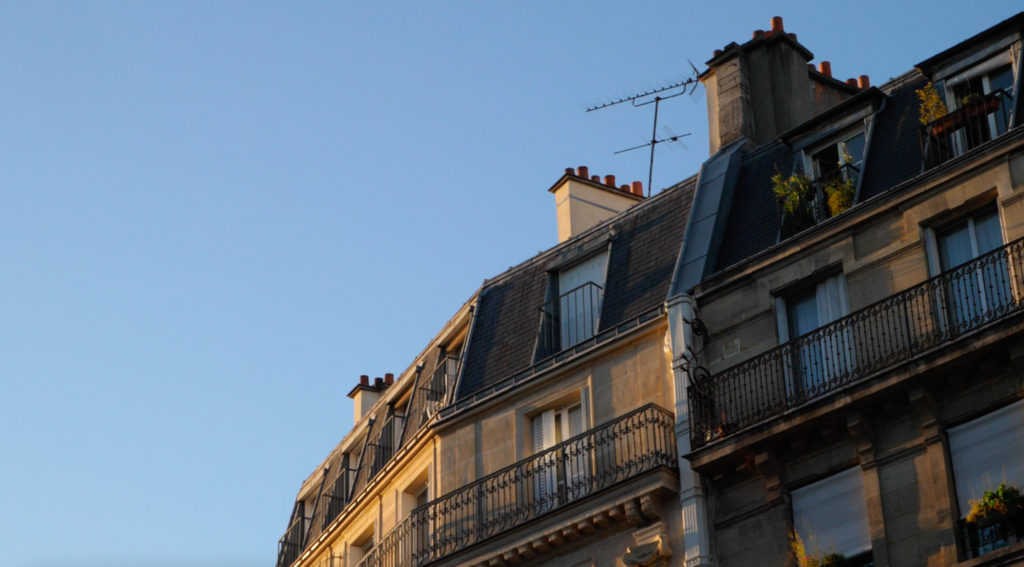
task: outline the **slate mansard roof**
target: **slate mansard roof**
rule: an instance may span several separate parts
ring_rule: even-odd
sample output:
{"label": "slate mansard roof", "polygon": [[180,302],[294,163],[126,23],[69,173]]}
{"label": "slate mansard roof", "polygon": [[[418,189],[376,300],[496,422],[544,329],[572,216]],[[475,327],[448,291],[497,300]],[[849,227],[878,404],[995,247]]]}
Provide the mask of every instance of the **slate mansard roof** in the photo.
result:
{"label": "slate mansard roof", "polygon": [[[1015,26],[1024,27],[1023,12],[919,64],[912,70],[879,87],[885,95],[883,106],[875,112],[873,130],[868,140],[866,159],[862,166],[862,180],[856,204],[862,203],[892,190],[925,173],[919,133],[921,126],[917,91],[928,83],[928,79],[921,71],[930,69],[942,61],[964,56],[968,49],[991,40],[993,35]],[[780,213],[772,188],[771,177],[778,173],[788,176],[796,171],[799,152],[782,140],[778,139],[749,151],[744,155],[713,273],[718,273],[780,243]],[[1024,97],[1015,96],[1018,110],[1024,109]],[[851,99],[834,107],[852,106],[859,103]]]}
{"label": "slate mansard roof", "polygon": [[600,332],[658,307],[665,302],[686,226],[696,180],[694,176],[656,195],[586,232],[529,260],[486,282],[481,290],[464,371],[456,397],[457,402],[533,366],[541,310],[546,296],[550,263],[563,252],[605,239],[611,240],[604,296],[600,321]]}

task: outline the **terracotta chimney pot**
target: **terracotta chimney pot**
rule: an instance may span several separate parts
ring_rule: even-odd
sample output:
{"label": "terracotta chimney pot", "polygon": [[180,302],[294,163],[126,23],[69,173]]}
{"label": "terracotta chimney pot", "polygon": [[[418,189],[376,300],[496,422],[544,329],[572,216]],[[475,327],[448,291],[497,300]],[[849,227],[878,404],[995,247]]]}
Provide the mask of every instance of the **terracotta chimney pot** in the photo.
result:
{"label": "terracotta chimney pot", "polygon": [[587,166],[579,166],[577,169],[577,176],[585,179],[589,179],[589,170]]}
{"label": "terracotta chimney pot", "polygon": [[754,30],[752,34],[752,38],[755,39],[759,39],[759,38],[763,39],[767,36],[766,35],[764,30]]}
{"label": "terracotta chimney pot", "polygon": [[723,50],[717,49],[713,51],[713,57],[717,57],[721,55],[724,52],[722,51]]}
{"label": "terracotta chimney pot", "polygon": [[367,375],[361,375],[360,378],[360,384],[366,386],[370,385],[369,384],[369,376]]}
{"label": "terracotta chimney pot", "polygon": [[616,180],[614,175],[606,175],[604,178],[604,183],[610,187],[614,188],[615,186],[616,188]]}
{"label": "terracotta chimney pot", "polygon": [[377,388],[381,388],[383,384],[383,379],[379,377],[378,377],[374,379],[374,382],[373,387]]}
{"label": "terracotta chimney pot", "polygon": [[619,187],[620,190],[627,192],[631,192],[631,189],[629,185],[628,184],[624,184]]}
{"label": "terracotta chimney pot", "polygon": [[826,76],[831,77],[832,75],[831,65],[829,61],[823,61],[819,63],[819,72]]}
{"label": "terracotta chimney pot", "polygon": [[858,85],[857,79],[851,78],[846,80],[845,83],[854,87],[857,87]]}
{"label": "terracotta chimney pot", "polygon": [[870,88],[870,81],[868,75],[861,75],[858,79],[858,86],[862,89],[866,89]]}
{"label": "terracotta chimney pot", "polygon": [[574,168],[565,168],[565,174],[570,175],[575,175],[575,171]]}
{"label": "terracotta chimney pot", "polygon": [[600,177],[599,175],[592,175],[590,179],[594,182],[599,183],[601,182]]}
{"label": "terracotta chimney pot", "polygon": [[774,33],[780,33],[784,32],[783,19],[781,16],[776,16],[771,18],[771,31]]}
{"label": "terracotta chimney pot", "polygon": [[392,373],[386,373],[384,379],[384,383],[390,385],[394,383],[394,374]]}
{"label": "terracotta chimney pot", "polygon": [[631,185],[632,193],[637,196],[643,197],[643,185],[641,181],[634,181]]}

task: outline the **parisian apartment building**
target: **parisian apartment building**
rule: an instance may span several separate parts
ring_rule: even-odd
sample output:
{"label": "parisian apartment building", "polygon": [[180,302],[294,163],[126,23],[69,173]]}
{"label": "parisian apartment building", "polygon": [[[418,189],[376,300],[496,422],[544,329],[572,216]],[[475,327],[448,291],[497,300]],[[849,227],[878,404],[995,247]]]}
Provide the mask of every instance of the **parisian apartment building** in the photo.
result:
{"label": "parisian apartment building", "polygon": [[550,566],[891,567],[1024,565],[1024,141],[1021,70],[1023,12],[959,42],[876,86],[867,75],[839,78],[775,16],[767,30],[739,31],[744,39],[715,48],[697,76],[706,92],[710,156],[692,176],[658,192],[577,166],[551,179],[559,244],[483,282],[400,374],[352,378],[353,426],[302,483],[278,544],[276,567],[464,567]]}

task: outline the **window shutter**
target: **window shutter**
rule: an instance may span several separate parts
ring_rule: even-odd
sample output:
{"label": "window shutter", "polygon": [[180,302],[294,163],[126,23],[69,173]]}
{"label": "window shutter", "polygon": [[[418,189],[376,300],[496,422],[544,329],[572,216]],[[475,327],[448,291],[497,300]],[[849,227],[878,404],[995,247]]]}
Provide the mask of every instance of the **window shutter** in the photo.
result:
{"label": "window shutter", "polygon": [[840,553],[850,557],[871,550],[871,543],[864,487],[863,472],[859,466],[848,470],[792,492],[792,503],[795,528],[810,553],[815,543],[820,553]]}
{"label": "window shutter", "polygon": [[1001,483],[1024,485],[1024,401],[1020,401],[982,417],[948,430],[951,457],[961,518],[965,518],[970,509],[969,501],[980,498],[985,490],[996,488]]}
{"label": "window shutter", "polygon": [[581,434],[583,431],[582,414],[582,407],[578,405],[568,409],[567,415],[568,429],[568,437],[574,437]]}
{"label": "window shutter", "polygon": [[543,413],[534,417],[532,421],[533,423],[533,443],[534,453],[538,453],[545,448],[544,441],[544,430]]}

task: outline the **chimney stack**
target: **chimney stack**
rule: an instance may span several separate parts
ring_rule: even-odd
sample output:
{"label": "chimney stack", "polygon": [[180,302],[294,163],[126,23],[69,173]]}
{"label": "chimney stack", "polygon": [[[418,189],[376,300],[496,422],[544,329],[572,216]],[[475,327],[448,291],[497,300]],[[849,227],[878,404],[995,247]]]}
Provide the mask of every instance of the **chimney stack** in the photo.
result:
{"label": "chimney stack", "polygon": [[381,378],[376,378],[373,385],[370,384],[370,379],[368,375],[361,375],[358,383],[355,387],[348,395],[354,402],[354,424],[358,424],[363,417],[369,412],[379,399],[383,381]]}
{"label": "chimney stack", "polygon": [[731,44],[707,62],[709,69],[698,77],[706,87],[709,116],[710,154],[716,153],[720,147],[744,137],[756,146],[773,140],[780,134],[813,117],[815,108],[807,67],[814,55],[795,40],[794,34],[786,33],[781,16],[771,18],[771,32],[755,31],[752,39],[743,45]]}
{"label": "chimney stack", "polygon": [[615,175],[605,175],[603,182],[600,175],[591,175],[587,166],[579,166],[573,175],[571,167],[566,169],[566,173],[549,191],[555,195],[559,243],[563,242],[575,236],[629,208],[643,199],[642,188],[638,193],[635,186],[640,182],[634,182],[632,190],[627,184],[617,188]]}

